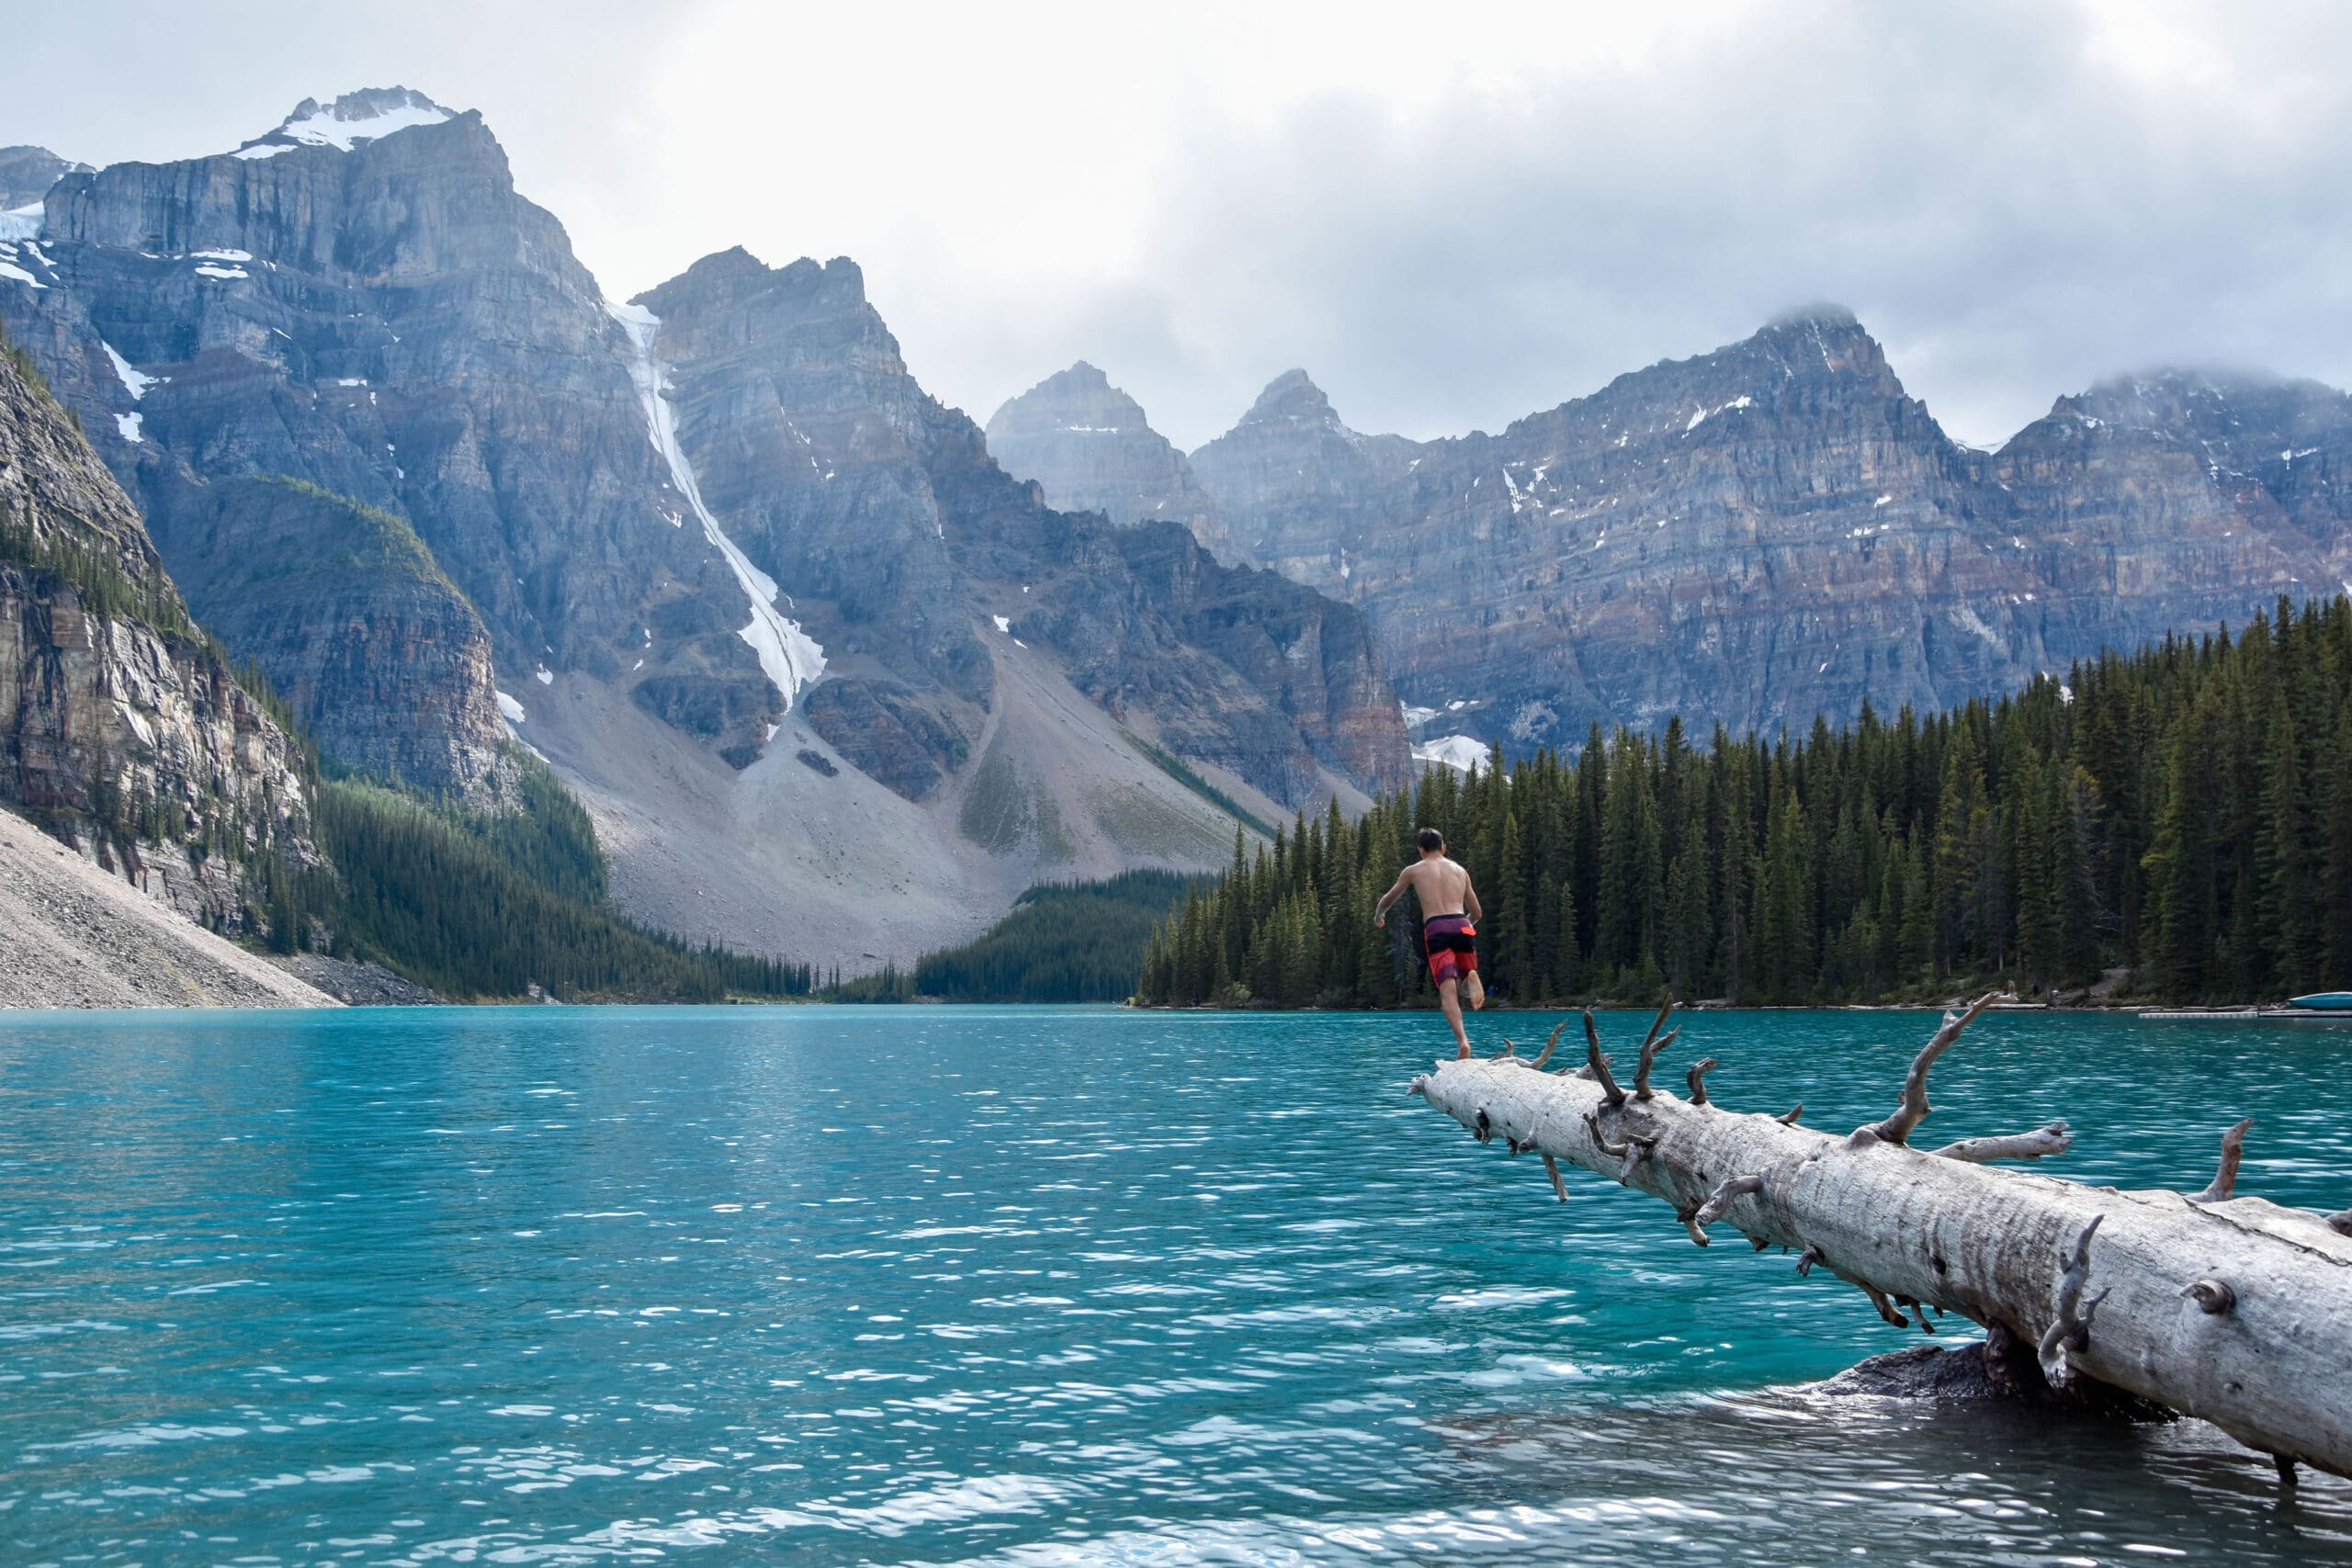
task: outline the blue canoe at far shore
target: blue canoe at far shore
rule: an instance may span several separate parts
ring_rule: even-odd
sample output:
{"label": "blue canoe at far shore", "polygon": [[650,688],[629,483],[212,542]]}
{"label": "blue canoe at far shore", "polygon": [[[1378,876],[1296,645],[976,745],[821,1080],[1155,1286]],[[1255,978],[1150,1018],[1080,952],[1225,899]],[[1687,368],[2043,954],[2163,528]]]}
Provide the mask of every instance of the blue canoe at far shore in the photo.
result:
{"label": "blue canoe at far shore", "polygon": [[2314,993],[2289,999],[2288,1006],[2314,1010],[2352,1010],[2352,990]]}

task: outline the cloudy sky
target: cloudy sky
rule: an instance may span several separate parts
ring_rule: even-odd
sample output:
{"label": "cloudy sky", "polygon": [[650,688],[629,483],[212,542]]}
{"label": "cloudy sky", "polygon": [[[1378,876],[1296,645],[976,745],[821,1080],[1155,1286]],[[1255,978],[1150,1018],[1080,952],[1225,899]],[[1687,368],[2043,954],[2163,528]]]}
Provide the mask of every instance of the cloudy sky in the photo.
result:
{"label": "cloudy sky", "polygon": [[1096,361],[1188,447],[1228,425],[1268,378],[1303,364],[1355,426],[1426,436],[1498,426],[1655,360],[1706,351],[1803,302],[1847,303],[1881,337],[1907,384],[1959,437],[1990,444],[2097,378],[2165,362],[2260,367],[2352,385],[2352,6],[2321,3],[1779,3],[1118,6],[439,0],[376,6],[78,1],[12,16],[0,144],[30,141],[96,164],[220,152],[277,122],[300,97],[395,82],[486,114],[526,193],[556,211],[609,292],[625,297],[735,243],[770,261],[854,254],[919,377],[976,416],[1078,356]]}

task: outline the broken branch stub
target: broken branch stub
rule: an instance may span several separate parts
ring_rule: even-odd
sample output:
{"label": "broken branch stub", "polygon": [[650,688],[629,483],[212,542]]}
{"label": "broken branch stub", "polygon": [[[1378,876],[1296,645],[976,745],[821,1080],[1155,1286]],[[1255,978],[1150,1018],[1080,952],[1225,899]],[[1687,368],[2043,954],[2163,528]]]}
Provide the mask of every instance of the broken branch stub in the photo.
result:
{"label": "broken branch stub", "polygon": [[1909,1320],[1893,1305],[1886,1292],[1868,1281],[1861,1281],[1861,1287],[1883,1319],[1893,1326],[1907,1328],[1911,1325]]}
{"label": "broken branch stub", "polygon": [[2236,1299],[2234,1289],[2226,1281],[2211,1278],[2203,1278],[2192,1282],[2183,1293],[2195,1302],[2204,1313],[2214,1315],[2225,1314],[2234,1309]]}
{"label": "broken branch stub", "polygon": [[[1432,1108],[1665,1201],[1689,1230],[1731,1172],[1762,1184],[1722,1213],[1753,1241],[1800,1251],[1800,1269],[1818,1265],[1928,1321],[1939,1312],[1964,1314],[2031,1356],[2043,1346],[2058,1376],[2124,1392],[2213,1422],[2251,1448],[2352,1476],[2352,1380],[2342,1371],[2352,1325],[2352,1217],[2284,1208],[2250,1196],[2199,1204],[2178,1191],[2120,1191],[1918,1149],[1880,1137],[1858,1140],[1662,1095],[1631,1106],[1600,1077],[1527,1072],[1525,1060],[1444,1060],[1422,1082]],[[1588,1068],[1599,1054],[1597,1033],[1589,1038]]]}
{"label": "broken branch stub", "polygon": [[1718,1065],[1715,1057],[1707,1056],[1692,1066],[1688,1072],[1686,1080],[1690,1092],[1690,1102],[1695,1105],[1704,1105],[1709,1103],[1704,1079],[1705,1075]]}
{"label": "broken branch stub", "polygon": [[1589,1046],[1588,1067],[1593,1079],[1600,1084],[1606,1102],[1612,1109],[1625,1104],[1627,1097],[1615,1082],[1610,1071],[1610,1058],[1602,1053],[1592,1014],[1589,1009],[1584,1009],[1581,1015]]}
{"label": "broken branch stub", "polygon": [[1721,1220],[1737,1199],[1762,1190],[1765,1178],[1758,1175],[1749,1175],[1729,1179],[1722,1183],[1696,1213],[1695,1222],[1702,1229]]}
{"label": "broken branch stub", "polygon": [[2218,1170],[2211,1183],[2193,1198],[2193,1201],[2203,1203],[2227,1201],[2232,1197],[2235,1179],[2241,1162],[2245,1138],[2252,1124],[2252,1118],[2246,1118],[2228,1128],[2222,1135]]}
{"label": "broken branch stub", "polygon": [[1901,1145],[1931,1111],[1927,1090],[1928,1072],[1939,1056],[1958,1040],[1964,1028],[1995,999],[1997,993],[1987,992],[1960,1014],[1947,1014],[1941,1027],[1916,1057],[1906,1076],[1897,1111],[1881,1122],[1857,1130],[1852,1136],[1857,1145],[1868,1139]]}
{"label": "broken branch stub", "polygon": [[2095,1214],[2078,1235],[2072,1256],[2059,1275],[2052,1318],[2039,1341],[2039,1359],[2045,1378],[2053,1388],[2064,1390],[2071,1385],[2074,1376],[2071,1353],[2087,1348],[2094,1313],[2109,1292],[2104,1291],[2086,1303],[2083,1299],[2090,1273],[2092,1241],[2106,1216]]}
{"label": "broken branch stub", "polygon": [[1651,1100],[1656,1097],[1649,1087],[1649,1077],[1657,1057],[1671,1045],[1681,1031],[1678,1027],[1644,1047],[1637,1069],[1635,1099],[1644,1101]]}
{"label": "broken branch stub", "polygon": [[1673,1010],[1674,1003],[1669,999],[1658,1011],[1645,1037],[1638,1054],[1634,1085],[1634,1098],[1645,1103],[1655,1098],[1649,1085],[1650,1075],[1657,1055],[1672,1040],[1679,1030],[1661,1035],[1661,1031]]}

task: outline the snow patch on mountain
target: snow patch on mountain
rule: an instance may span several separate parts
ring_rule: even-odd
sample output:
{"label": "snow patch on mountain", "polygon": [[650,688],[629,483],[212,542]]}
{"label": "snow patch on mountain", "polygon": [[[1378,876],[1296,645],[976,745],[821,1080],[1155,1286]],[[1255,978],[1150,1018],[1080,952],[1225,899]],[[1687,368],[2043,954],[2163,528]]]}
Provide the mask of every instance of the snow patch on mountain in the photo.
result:
{"label": "snow patch on mountain", "polygon": [[144,374],[130,364],[125,357],[109,344],[102,342],[101,346],[119,378],[134,402],[141,399],[149,389],[169,378]]}
{"label": "snow patch on mountain", "polygon": [[651,311],[636,305],[606,301],[606,311],[624,328],[634,351],[630,374],[648,422],[650,438],[667,464],[674,487],[701,523],[707,539],[718,549],[752,602],[752,620],[737,633],[755,651],[764,674],[780,693],[788,712],[801,691],[820,678],[826,664],[821,646],[775,609],[780,586],[747,558],[722,529],[701,498],[693,469],[678,440],[673,412],[665,395],[669,385],[666,369],[652,353],[661,321]]}
{"label": "snow patch on mountain", "polygon": [[44,205],[38,202],[0,212],[0,242],[23,242],[36,240],[41,235],[44,218]]}
{"label": "snow patch on mountain", "polygon": [[1453,734],[1436,740],[1415,744],[1412,748],[1412,758],[1421,763],[1441,763],[1465,773],[1475,767],[1484,767],[1490,759],[1489,747],[1470,735]]}
{"label": "snow patch on mountain", "polygon": [[396,87],[367,90],[341,96],[323,107],[315,99],[306,99],[274,130],[236,150],[232,155],[246,160],[266,159],[299,146],[327,147],[346,152],[362,142],[375,141],[414,127],[446,122],[456,116],[420,93]]}

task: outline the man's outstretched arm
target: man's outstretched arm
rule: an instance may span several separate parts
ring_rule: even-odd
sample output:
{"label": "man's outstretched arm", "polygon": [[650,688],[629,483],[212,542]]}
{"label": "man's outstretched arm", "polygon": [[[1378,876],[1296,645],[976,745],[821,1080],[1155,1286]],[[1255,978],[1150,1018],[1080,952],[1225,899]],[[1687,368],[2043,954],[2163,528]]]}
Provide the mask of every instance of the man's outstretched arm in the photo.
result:
{"label": "man's outstretched arm", "polygon": [[1386,914],[1391,907],[1407,890],[1408,884],[1408,875],[1401,871],[1395,883],[1378,900],[1375,907],[1374,922],[1376,927],[1384,927]]}
{"label": "man's outstretched arm", "polygon": [[1483,911],[1474,886],[1469,882],[1465,873],[1464,896],[1465,909],[1474,921],[1483,921]]}

